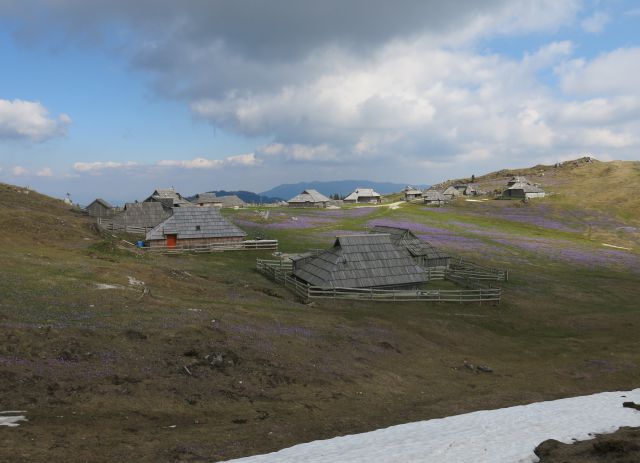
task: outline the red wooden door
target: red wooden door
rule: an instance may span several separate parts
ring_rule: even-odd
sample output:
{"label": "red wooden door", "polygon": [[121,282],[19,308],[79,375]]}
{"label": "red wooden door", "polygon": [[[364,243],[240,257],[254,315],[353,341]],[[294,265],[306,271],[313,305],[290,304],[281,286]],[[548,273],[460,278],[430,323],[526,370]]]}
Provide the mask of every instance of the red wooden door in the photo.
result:
{"label": "red wooden door", "polygon": [[166,235],[166,246],[169,248],[175,248],[177,243],[177,235],[175,234],[168,234],[170,235]]}

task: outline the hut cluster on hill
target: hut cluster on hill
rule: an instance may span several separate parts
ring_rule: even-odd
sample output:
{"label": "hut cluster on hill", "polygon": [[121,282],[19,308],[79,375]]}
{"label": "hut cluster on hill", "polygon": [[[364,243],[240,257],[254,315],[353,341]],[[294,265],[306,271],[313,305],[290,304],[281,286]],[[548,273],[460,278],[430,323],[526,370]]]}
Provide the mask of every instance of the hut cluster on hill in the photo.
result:
{"label": "hut cluster on hill", "polygon": [[339,206],[344,203],[349,204],[380,204],[383,197],[372,188],[358,188],[341,200],[332,199],[313,189],[306,189],[286,202],[289,207],[310,207],[325,208],[329,206]]}
{"label": "hut cluster on hill", "polygon": [[221,215],[220,209],[225,207],[232,208],[244,207],[245,203],[235,195],[218,197],[213,193],[200,193],[190,200],[183,196],[172,188],[155,189],[152,194],[141,202],[126,203],[125,208],[116,208],[101,199],[97,199],[85,208],[89,215],[97,218],[100,225],[110,230],[144,234],[150,247],[184,248],[221,243],[233,243],[241,241],[247,234]]}
{"label": "hut cluster on hill", "polygon": [[507,183],[507,187],[502,194],[502,198],[507,199],[529,199],[546,197],[545,191],[538,186],[531,183],[525,177],[519,176],[513,176]]}

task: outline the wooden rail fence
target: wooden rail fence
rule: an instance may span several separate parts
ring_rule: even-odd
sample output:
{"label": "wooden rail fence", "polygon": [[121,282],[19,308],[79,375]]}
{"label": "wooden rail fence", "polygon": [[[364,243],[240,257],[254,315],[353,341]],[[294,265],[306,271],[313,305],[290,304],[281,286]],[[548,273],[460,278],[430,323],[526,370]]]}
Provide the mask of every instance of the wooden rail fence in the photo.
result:
{"label": "wooden rail fence", "polygon": [[463,286],[468,289],[444,290],[439,289],[427,290],[340,288],[325,288],[313,286],[300,281],[291,275],[294,266],[290,260],[276,260],[256,259],[256,269],[269,278],[289,289],[303,300],[307,301],[313,299],[337,299],[383,301],[398,301],[455,302],[459,303],[470,302],[489,302],[497,304],[501,301],[502,288],[493,288],[483,283],[459,276],[450,275],[448,271],[434,269],[429,278],[433,280],[440,279],[447,279]]}
{"label": "wooden rail fence", "polygon": [[162,246],[156,245],[152,247],[146,247],[138,248],[146,252],[169,254],[196,253],[225,252],[223,251],[262,250],[278,250],[278,240],[246,240],[241,242],[215,243],[194,246],[184,245],[178,245],[174,247]]}

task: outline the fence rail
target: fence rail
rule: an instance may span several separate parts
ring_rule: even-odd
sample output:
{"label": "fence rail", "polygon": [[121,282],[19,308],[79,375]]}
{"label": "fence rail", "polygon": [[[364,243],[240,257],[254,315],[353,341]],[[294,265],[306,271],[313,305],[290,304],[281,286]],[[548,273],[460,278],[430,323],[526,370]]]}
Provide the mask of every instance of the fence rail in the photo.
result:
{"label": "fence rail", "polygon": [[496,268],[479,265],[461,258],[452,261],[449,268],[449,272],[454,272],[458,275],[478,280],[508,281],[509,274],[507,269]]}
{"label": "fence rail", "polygon": [[471,302],[486,302],[499,303],[502,295],[502,288],[493,288],[486,284],[450,274],[444,271],[434,272],[430,275],[430,279],[448,279],[469,289],[443,290],[439,289],[427,290],[342,288],[325,288],[312,286],[298,280],[291,275],[293,268],[292,262],[288,260],[274,260],[256,259],[256,269],[269,278],[289,289],[300,298],[306,301],[313,299],[344,299],[349,300],[392,301],[456,302],[460,303]]}
{"label": "fence rail", "polygon": [[131,226],[114,223],[112,219],[98,218],[97,221],[98,226],[103,229],[108,231],[121,232],[139,235],[147,235],[145,234],[153,228],[137,227]]}
{"label": "fence rail", "polygon": [[185,245],[177,245],[173,247],[162,245],[155,245],[151,247],[147,247],[139,248],[146,252],[169,254],[196,253],[203,253],[248,250],[278,250],[278,240],[248,240],[239,242],[214,243],[203,245],[197,245],[193,246]]}

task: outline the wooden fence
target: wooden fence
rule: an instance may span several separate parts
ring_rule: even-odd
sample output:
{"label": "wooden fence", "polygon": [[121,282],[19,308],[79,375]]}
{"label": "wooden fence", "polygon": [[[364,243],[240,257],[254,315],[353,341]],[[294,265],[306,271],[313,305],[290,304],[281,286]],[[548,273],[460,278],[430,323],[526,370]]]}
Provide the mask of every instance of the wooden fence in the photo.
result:
{"label": "wooden fence", "polygon": [[459,258],[452,261],[449,268],[449,271],[454,273],[458,276],[462,277],[466,277],[477,280],[508,281],[508,269],[504,269],[482,266],[472,262]]}
{"label": "wooden fence", "polygon": [[292,262],[288,260],[273,260],[257,259],[256,264],[257,270],[273,280],[289,289],[303,300],[307,301],[313,299],[337,299],[383,301],[398,301],[455,302],[461,303],[468,302],[483,302],[500,303],[502,290],[467,278],[455,276],[451,277],[446,271],[434,269],[429,278],[433,280],[445,278],[463,286],[468,289],[444,290],[439,289],[427,290],[340,288],[323,288],[309,285],[294,278],[291,274],[293,267]]}
{"label": "wooden fence", "polygon": [[169,254],[196,253],[202,253],[251,250],[278,250],[278,240],[247,240],[240,242],[214,243],[203,245],[192,246],[186,245],[179,245],[172,247],[156,245],[152,247],[144,247],[140,249],[146,252]]}
{"label": "wooden fence", "polygon": [[105,230],[109,231],[127,233],[146,236],[147,232],[153,228],[137,227],[113,223],[113,219],[105,218],[97,218],[97,223],[99,227]]}

